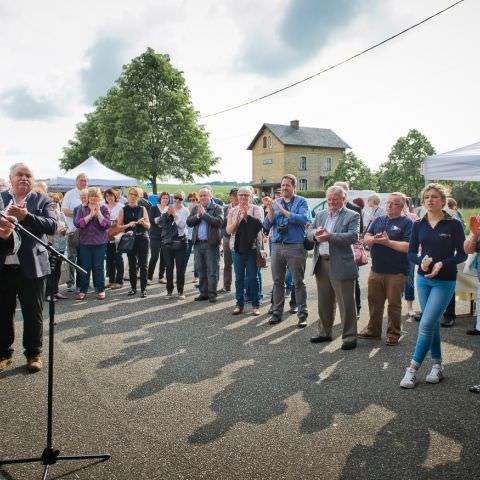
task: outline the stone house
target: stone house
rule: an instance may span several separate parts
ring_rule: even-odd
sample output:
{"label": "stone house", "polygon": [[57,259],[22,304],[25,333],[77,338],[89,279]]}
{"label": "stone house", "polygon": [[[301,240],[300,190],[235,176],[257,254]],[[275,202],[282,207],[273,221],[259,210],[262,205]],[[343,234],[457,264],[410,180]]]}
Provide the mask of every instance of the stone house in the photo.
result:
{"label": "stone house", "polygon": [[253,186],[261,193],[271,194],[274,190],[280,186],[281,177],[286,174],[292,174],[296,176],[298,181],[297,191],[316,191],[325,189],[325,182],[331,172],[333,172],[346,149],[351,147],[330,129],[300,127],[298,120],[294,120],[288,125],[283,125],[267,123],[263,124],[247,149],[252,151],[252,170]]}

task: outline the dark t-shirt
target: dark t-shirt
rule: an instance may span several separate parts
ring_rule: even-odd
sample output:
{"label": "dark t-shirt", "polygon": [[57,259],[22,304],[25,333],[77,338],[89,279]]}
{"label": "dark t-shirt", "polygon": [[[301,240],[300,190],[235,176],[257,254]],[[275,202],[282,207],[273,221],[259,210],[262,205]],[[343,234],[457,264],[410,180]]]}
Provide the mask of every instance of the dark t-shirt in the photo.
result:
{"label": "dark t-shirt", "polygon": [[[373,244],[371,247],[372,269],[375,273],[390,274],[395,274],[402,273],[407,275],[409,264],[407,252],[402,253],[380,244]],[[386,232],[390,240],[409,242],[413,223],[409,217],[403,216],[397,217],[390,220],[386,214],[375,219],[370,225],[367,233],[373,234]]]}

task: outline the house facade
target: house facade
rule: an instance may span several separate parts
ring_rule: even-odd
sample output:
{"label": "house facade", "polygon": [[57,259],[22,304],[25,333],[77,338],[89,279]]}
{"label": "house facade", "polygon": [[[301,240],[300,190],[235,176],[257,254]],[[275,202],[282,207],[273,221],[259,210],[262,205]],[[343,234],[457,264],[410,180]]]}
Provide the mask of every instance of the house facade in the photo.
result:
{"label": "house facade", "polygon": [[297,190],[302,191],[309,190],[313,191],[324,190],[326,181],[330,173],[334,171],[344,152],[350,146],[331,130],[318,128],[300,127],[298,119],[287,125],[264,123],[248,147],[252,152],[252,170],[253,186],[261,193],[272,194],[275,189],[280,187],[280,182],[283,175],[292,174],[296,176],[298,181]]}

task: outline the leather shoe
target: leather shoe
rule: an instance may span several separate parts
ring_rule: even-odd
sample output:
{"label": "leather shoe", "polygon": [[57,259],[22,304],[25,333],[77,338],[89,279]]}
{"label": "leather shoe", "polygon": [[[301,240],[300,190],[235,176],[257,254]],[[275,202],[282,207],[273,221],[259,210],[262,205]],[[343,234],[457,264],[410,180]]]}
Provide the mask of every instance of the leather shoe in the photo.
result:
{"label": "leather shoe", "polygon": [[210,303],[215,303],[217,302],[217,298],[215,297],[210,297],[208,298]]}
{"label": "leather shoe", "polygon": [[441,321],[441,326],[444,327],[453,327],[455,323],[455,318],[451,317],[444,317],[442,323]]}
{"label": "leather shoe", "polygon": [[288,311],[292,314],[298,313],[298,306],[296,305],[292,305],[291,307],[290,305],[290,310]]}
{"label": "leather shoe", "polygon": [[35,356],[27,359],[27,368],[29,372],[34,373],[38,372],[42,369],[43,365],[43,364],[42,360],[40,356]]}
{"label": "leather shoe", "polygon": [[200,295],[194,298],[195,301],[205,301],[209,299],[209,297],[208,296]]}
{"label": "leather shoe", "polygon": [[301,317],[303,318],[299,318],[297,326],[299,328],[305,328],[307,325],[307,317]]}
{"label": "leather shoe", "polygon": [[232,315],[238,315],[242,313],[243,313],[243,308],[244,307],[236,306],[232,312]]}
{"label": "leather shoe", "polygon": [[468,335],[473,335],[475,336],[480,335],[480,330],[474,329],[470,330],[467,330],[466,333]]}
{"label": "leather shoe", "polygon": [[356,348],[357,344],[357,342],[355,341],[347,341],[349,342],[344,342],[341,347],[342,350],[351,350]]}
{"label": "leather shoe", "polygon": [[363,331],[357,334],[357,337],[363,339],[379,339],[380,337],[380,335],[375,335],[371,333],[367,330],[363,330]]}
{"label": "leather shoe", "polygon": [[323,336],[320,335],[312,337],[310,339],[311,344],[312,343],[320,343],[333,341],[331,336]]}
{"label": "leather shoe", "polygon": [[276,315],[273,315],[269,321],[269,324],[274,325],[275,325],[281,322],[282,318]]}

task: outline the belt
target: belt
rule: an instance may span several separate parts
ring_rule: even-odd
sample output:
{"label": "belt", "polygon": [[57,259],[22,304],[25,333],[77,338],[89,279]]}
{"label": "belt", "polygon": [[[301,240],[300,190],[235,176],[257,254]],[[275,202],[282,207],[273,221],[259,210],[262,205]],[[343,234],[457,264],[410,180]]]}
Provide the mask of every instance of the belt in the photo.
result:
{"label": "belt", "polygon": [[206,243],[209,241],[207,240],[197,240],[196,243]]}
{"label": "belt", "polygon": [[4,264],[4,269],[10,269],[15,270],[20,269],[20,265],[18,264]]}

